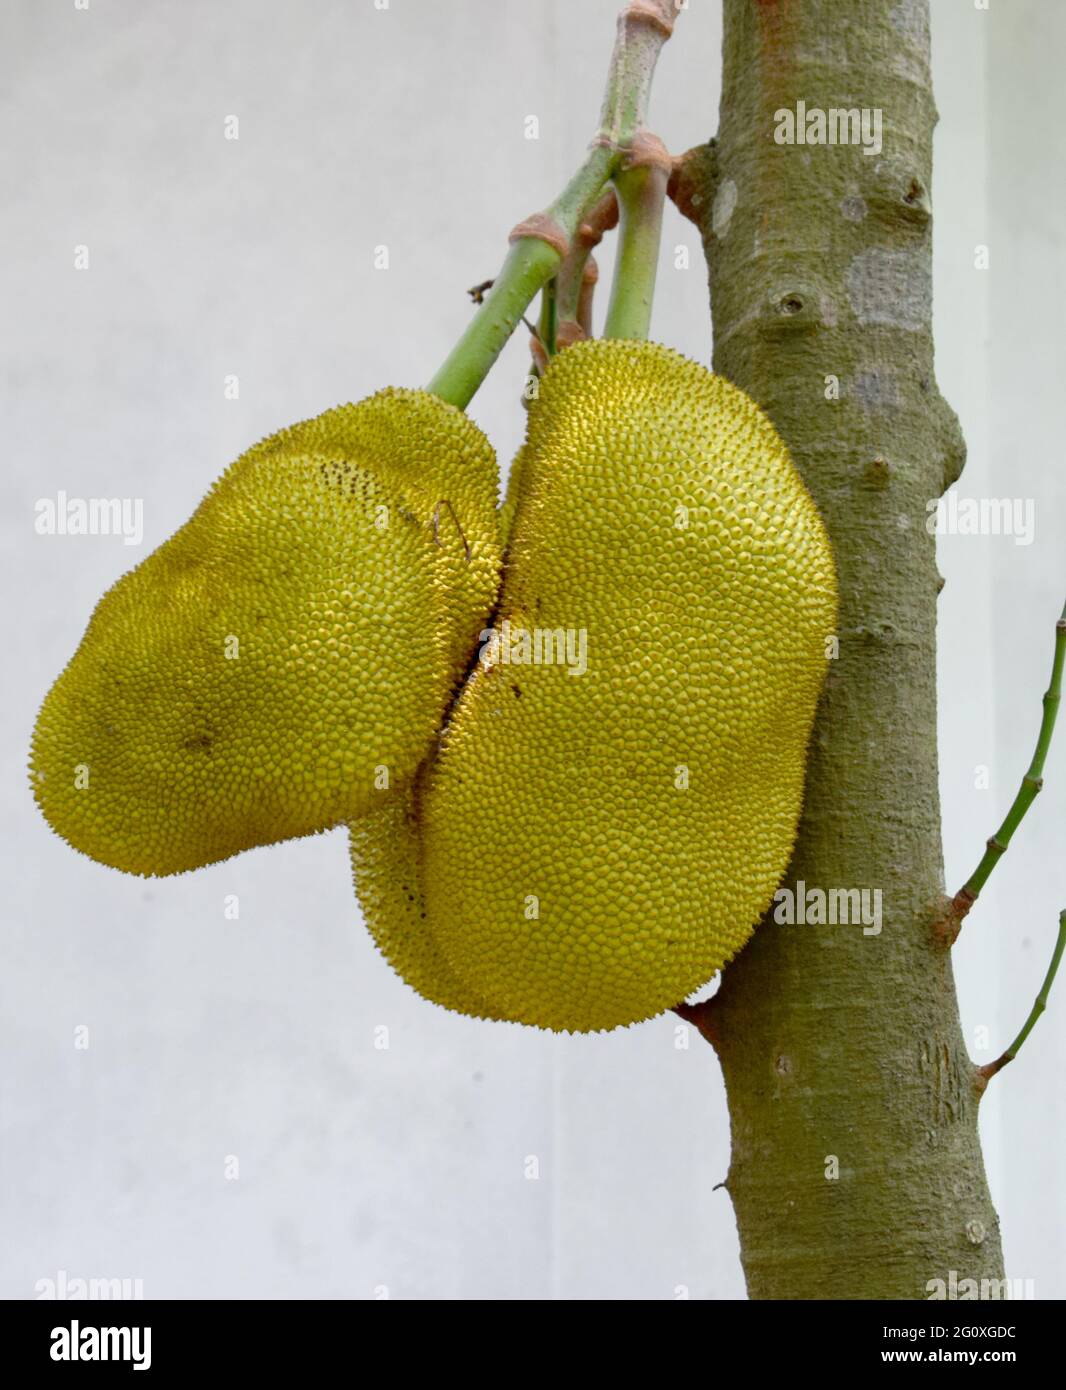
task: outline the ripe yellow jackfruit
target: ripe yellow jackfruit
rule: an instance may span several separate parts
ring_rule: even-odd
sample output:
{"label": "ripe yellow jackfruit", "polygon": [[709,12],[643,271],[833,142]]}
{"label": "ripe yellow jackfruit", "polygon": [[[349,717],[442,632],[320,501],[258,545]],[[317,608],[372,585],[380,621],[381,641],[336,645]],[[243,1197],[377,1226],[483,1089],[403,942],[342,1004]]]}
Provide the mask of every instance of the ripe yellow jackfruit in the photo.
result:
{"label": "ripe yellow jackfruit", "polygon": [[418,813],[420,777],[414,783],[377,791],[372,808],[350,824],[350,850],[356,890],[366,923],[381,953],[399,976],[427,1000],[455,1012],[498,1021],[505,1017],[459,981],[445,960],[429,926],[425,906],[421,834]]}
{"label": "ripe yellow jackfruit", "polygon": [[217,481],[185,526],[110,590],[96,607],[81,645],[43,703],[33,741],[31,775],[35,796],[53,828],[79,850],[114,867],[141,874],[170,874],[222,859],[247,848],[322,830],[376,807],[377,787],[408,781],[426,755],[496,595],[499,569],[495,456],[486,438],[463,413],[423,391],[389,390],[282,431],[251,448]]}
{"label": "ripe yellow jackfruit", "polygon": [[[662,346],[625,341],[580,343],[553,359],[530,411],[497,622],[500,641],[492,664],[477,662],[448,719],[441,751],[418,786],[416,827],[407,808],[405,866],[417,869],[418,936],[408,949],[422,993],[461,1009],[468,991],[479,1011],[562,1031],[603,1030],[647,1018],[677,1003],[708,980],[745,943],[787,866],[802,799],[806,749],[835,619],[835,579],[830,544],[816,509],[771,422],[742,391]],[[368,916],[379,941],[405,932],[396,898],[381,894]],[[403,954],[393,945],[390,956],[404,972]]]}
{"label": "ripe yellow jackfruit", "polygon": [[508,545],[519,499],[523,491],[529,456],[528,445],[524,444],[519,450],[512,463],[505,496],[499,511],[499,526],[501,546],[505,549]]}

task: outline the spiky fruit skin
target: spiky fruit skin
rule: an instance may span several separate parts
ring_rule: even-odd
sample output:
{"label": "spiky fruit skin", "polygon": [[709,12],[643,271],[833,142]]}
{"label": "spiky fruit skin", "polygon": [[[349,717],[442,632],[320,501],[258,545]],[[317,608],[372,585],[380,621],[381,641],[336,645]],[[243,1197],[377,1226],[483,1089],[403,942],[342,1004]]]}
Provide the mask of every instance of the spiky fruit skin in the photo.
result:
{"label": "spiky fruit skin", "polygon": [[524,491],[525,478],[528,465],[529,449],[527,444],[523,444],[512,462],[505,495],[499,510],[499,528],[501,545],[505,551],[509,542],[519,500]]}
{"label": "spiky fruit skin", "polygon": [[397,974],[423,998],[450,1011],[500,1022],[505,1017],[459,980],[446,961],[430,926],[425,906],[422,846],[418,813],[418,781],[413,785],[403,785],[379,792],[370,811],[350,823],[350,851],[355,887],[364,918],[379,951]]}
{"label": "spiky fruit skin", "polygon": [[816,509],[770,422],[750,398],[721,378],[659,345],[621,341],[580,343],[553,359],[529,416],[520,494],[516,499],[497,627],[587,632],[587,671],[575,676],[565,664],[478,664],[461,693],[420,799],[425,910],[438,949],[457,979],[499,1013],[525,1023],[571,1031],[608,1029],[656,1015],[704,984],[747,940],[787,867],[802,800],[806,749],[835,621],[835,578],[830,544]]}
{"label": "spiky fruit skin", "polygon": [[216,482],[187,524],[100,600],[77,652],[46,698],[34,733],[31,774],[35,797],[53,828],[76,848],[106,864],[138,874],[171,874],[219,860],[251,847],[319,831],[369,810],[381,784],[409,780],[426,754],[497,591],[499,565],[495,455],[482,433],[459,411],[422,391],[389,390],[279,432],[248,451]]}

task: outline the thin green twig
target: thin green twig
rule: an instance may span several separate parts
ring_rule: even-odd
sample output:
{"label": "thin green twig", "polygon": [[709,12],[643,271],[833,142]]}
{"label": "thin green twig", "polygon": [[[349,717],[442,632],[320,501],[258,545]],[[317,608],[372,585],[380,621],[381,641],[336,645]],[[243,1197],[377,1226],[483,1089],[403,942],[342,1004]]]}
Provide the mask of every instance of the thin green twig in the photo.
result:
{"label": "thin green twig", "polygon": [[978,1068],[978,1075],[984,1083],[1014,1059],[1031,1032],[1037,1020],[1045,1010],[1051,988],[1066,946],[1066,908],[1060,913],[1057,940],[1045,978],[1023,1027],[1012,1043],[995,1061]]}
{"label": "thin green twig", "polygon": [[1063,671],[1066,660],[1066,604],[1056,626],[1056,636],[1051,679],[1043,700],[1043,715],[1033,758],[1019,790],[1001,826],[987,842],[986,850],[976,869],[948,905],[937,927],[951,945],[957,937],[963,920],[977,898],[993,870],[1007,849],[1015,831],[1043,786],[1043,770],[1061,700]]}

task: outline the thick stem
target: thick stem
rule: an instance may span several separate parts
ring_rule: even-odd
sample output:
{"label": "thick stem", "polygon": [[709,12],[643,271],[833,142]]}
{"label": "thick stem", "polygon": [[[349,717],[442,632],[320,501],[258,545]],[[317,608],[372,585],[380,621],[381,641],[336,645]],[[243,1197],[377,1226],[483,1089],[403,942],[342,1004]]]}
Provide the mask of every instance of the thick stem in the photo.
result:
{"label": "thick stem", "polygon": [[636,133],[645,127],[653,75],[663,45],[671,35],[678,10],[673,0],[631,0],[618,15],[616,38],[607,80],[598,139],[617,149],[628,145]]}
{"label": "thick stem", "polygon": [[469,403],[536,294],[556,272],[579,225],[621,163],[644,123],[656,63],[663,44],[670,35],[677,12],[673,0],[632,0],[619,15],[616,41],[608,72],[600,129],[582,166],[550,209],[515,230],[512,248],[492,288],[447,359],[426,389],[462,409]]}
{"label": "thick stem", "polygon": [[614,179],[619,208],[620,231],[610,301],[604,331],[605,338],[646,339],[649,331],[658,260],[664,202],[668,177],[667,170],[658,164],[642,164],[621,171]]}
{"label": "thick stem", "polygon": [[[964,451],[956,419],[935,388],[931,323],[931,147],[935,117],[929,74],[928,3],[867,0],[843,26],[836,0],[724,0],[724,66],[720,128],[711,160],[686,162],[687,202],[698,216],[710,265],[716,369],[751,393],[777,424],[822,513],[834,545],[840,590],[839,656],[832,661],[810,746],[804,809],[787,885],[863,893],[880,905],[880,933],[856,925],[780,926],[768,918],[726,971],[703,1031],[713,1036],[725,1077],[732,1125],[732,1157],[727,1186],[735,1207],[749,1292],[753,1298],[928,1298],[934,1280],[1002,1278],[1002,1254],[977,1134],[978,1088],[962,1036],[949,954],[933,940],[930,925],[943,888],[937,774],[935,656],[937,573],[927,506],[959,472]],[[784,118],[802,99],[808,113],[848,106],[867,112],[867,142],[790,142]],[[874,152],[873,112],[884,113],[883,149]]]}

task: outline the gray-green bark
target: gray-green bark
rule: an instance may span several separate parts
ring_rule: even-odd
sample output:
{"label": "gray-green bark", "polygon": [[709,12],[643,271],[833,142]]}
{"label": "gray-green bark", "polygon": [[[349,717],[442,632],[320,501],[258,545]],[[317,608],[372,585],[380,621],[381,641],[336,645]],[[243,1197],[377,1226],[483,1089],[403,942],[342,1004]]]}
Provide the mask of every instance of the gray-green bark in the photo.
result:
{"label": "gray-green bark", "polygon": [[[978,1088],[962,1037],[949,954],[930,932],[943,890],[937,775],[935,665],[937,572],[925,505],[958,476],[964,453],[957,421],[934,384],[931,324],[931,143],[936,114],[931,94],[926,0],[869,0],[846,6],[826,0],[725,0],[724,76],[719,135],[702,157],[689,160],[686,192],[703,234],[710,271],[716,368],[762,403],[787,441],[832,533],[840,579],[839,658],[832,662],[812,741],[805,808],[787,885],[882,891],[881,935],[864,935],[861,926],[763,926],[725,976],[706,1023],[721,1059],[728,1091],[733,1150],[727,1185],[735,1207],[749,1292],[757,1298],[928,1298],[931,1279],[1000,1279],[1003,1259],[977,1136]],[[775,144],[775,112],[800,100],[810,109],[865,108],[883,112],[883,151],[866,155],[861,145]]]}

